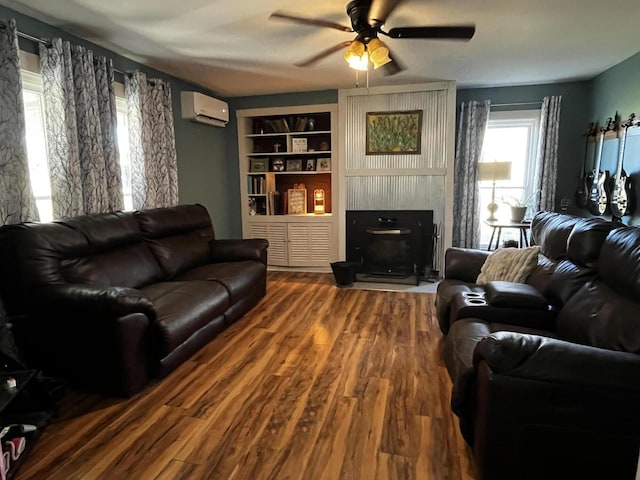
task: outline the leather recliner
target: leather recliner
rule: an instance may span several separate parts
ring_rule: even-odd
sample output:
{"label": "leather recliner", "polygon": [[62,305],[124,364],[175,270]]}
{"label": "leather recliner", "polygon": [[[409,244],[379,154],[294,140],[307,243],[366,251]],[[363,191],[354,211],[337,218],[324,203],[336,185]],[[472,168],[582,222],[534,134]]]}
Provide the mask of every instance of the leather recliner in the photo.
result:
{"label": "leather recliner", "polygon": [[445,280],[439,287],[437,298],[440,325],[446,334],[442,354],[453,383],[452,408],[459,417],[461,432],[471,446],[483,479],[567,479],[634,478],[640,446],[640,415],[636,412],[640,401],[640,228],[622,226],[592,218],[586,219],[548,212],[537,214],[532,223],[532,238],[541,248],[539,267],[527,280],[549,303],[538,319],[535,314],[524,316],[495,306],[475,317],[472,309],[456,309],[457,299],[467,291],[487,295],[487,287],[475,285],[474,281],[487,254],[479,251],[452,249],[446,253]]}

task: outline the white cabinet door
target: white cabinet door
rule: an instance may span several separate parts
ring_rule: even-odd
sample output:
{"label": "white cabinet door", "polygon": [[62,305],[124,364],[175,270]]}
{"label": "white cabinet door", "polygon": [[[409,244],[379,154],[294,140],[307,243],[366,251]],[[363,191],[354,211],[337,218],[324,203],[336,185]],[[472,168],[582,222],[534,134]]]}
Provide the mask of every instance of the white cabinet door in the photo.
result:
{"label": "white cabinet door", "polygon": [[258,223],[252,223],[249,227],[250,238],[263,238],[268,240],[269,244],[267,258],[268,265],[283,266],[289,266],[287,250],[287,231],[285,223],[270,224]]}
{"label": "white cabinet door", "polygon": [[297,224],[289,223],[287,227],[289,262],[289,266],[328,266],[330,262],[331,223]]}

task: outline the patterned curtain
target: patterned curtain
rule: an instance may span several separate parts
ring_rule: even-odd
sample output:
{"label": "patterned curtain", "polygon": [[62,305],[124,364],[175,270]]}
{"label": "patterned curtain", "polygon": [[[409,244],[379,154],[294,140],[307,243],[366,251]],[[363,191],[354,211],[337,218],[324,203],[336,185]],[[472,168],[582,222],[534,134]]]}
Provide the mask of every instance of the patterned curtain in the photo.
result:
{"label": "patterned curtain", "polygon": [[544,97],[541,109],[541,119],[536,163],[535,184],[536,191],[540,193],[538,210],[551,211],[555,210],[555,200],[557,173],[557,156],[560,121],[561,96]]}
{"label": "patterned curtain", "polygon": [[109,60],[99,58],[95,66],[92,52],[80,46],[72,46],[58,38],[47,45],[40,44],[40,58],[44,92],[45,116],[47,124],[47,138],[54,218],[65,218],[85,214],[119,210],[123,209],[123,201],[116,129],[115,95],[112,87],[113,68]]}
{"label": "patterned curtain", "polygon": [[486,100],[481,102],[473,101],[461,104],[461,110],[458,131],[454,173],[454,199],[453,246],[465,248],[478,248],[480,240],[480,225],[479,188],[477,179],[479,162],[490,109],[490,101]]}
{"label": "patterned curtain", "polygon": [[158,79],[148,80],[143,72],[136,72],[125,78],[125,88],[128,105],[129,132],[133,207],[139,209],[174,206],[178,204],[178,183],[174,128],[170,85]]}
{"label": "patterned curtain", "polygon": [[7,25],[0,25],[0,224],[11,224],[26,221],[38,221],[38,215],[30,181],[26,143],[24,108],[20,75],[20,66],[16,25],[14,20],[10,20]]}

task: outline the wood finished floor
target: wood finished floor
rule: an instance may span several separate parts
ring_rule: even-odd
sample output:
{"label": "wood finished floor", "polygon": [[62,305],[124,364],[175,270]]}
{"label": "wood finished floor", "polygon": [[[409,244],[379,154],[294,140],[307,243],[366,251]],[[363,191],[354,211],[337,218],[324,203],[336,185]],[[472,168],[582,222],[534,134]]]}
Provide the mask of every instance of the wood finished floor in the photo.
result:
{"label": "wood finished floor", "polygon": [[267,297],[253,310],[170,375],[129,400],[71,393],[63,400],[60,416],[48,427],[16,478],[21,479],[194,479],[273,480],[390,479],[469,480],[477,478],[470,451],[462,439],[449,405],[451,384],[440,358],[440,333],[435,320],[432,294],[337,289],[330,274],[269,272]]}

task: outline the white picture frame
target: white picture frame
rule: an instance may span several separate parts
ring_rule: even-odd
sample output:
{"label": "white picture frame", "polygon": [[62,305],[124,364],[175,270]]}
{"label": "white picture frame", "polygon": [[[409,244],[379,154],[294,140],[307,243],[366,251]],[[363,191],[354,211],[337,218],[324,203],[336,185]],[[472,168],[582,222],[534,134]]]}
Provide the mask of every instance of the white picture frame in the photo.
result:
{"label": "white picture frame", "polygon": [[316,171],[331,171],[331,159],[329,158],[318,158],[316,162]]}
{"label": "white picture frame", "polygon": [[288,189],[288,215],[302,215],[307,213],[307,193],[306,189]]}
{"label": "white picture frame", "polygon": [[308,145],[307,138],[293,138],[291,139],[292,143],[292,152],[295,153],[306,153],[308,148]]}

